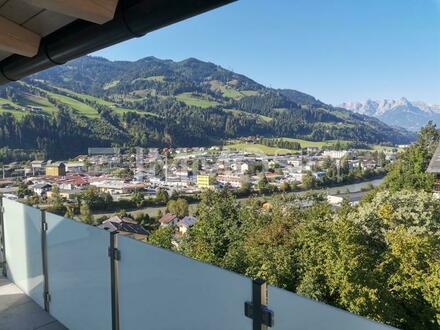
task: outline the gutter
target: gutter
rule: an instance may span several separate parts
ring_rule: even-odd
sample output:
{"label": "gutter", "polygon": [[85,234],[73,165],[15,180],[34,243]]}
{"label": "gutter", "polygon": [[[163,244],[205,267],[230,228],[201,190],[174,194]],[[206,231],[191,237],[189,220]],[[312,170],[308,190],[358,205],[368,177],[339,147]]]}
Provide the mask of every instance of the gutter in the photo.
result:
{"label": "gutter", "polygon": [[237,0],[120,0],[113,20],[101,25],[81,20],[77,20],[43,38],[36,56],[30,58],[19,55],[12,55],[0,62],[0,85],[23,78],[30,75],[67,62],[74,59],[90,53],[130,39],[143,36],[147,33],[236,1]]}

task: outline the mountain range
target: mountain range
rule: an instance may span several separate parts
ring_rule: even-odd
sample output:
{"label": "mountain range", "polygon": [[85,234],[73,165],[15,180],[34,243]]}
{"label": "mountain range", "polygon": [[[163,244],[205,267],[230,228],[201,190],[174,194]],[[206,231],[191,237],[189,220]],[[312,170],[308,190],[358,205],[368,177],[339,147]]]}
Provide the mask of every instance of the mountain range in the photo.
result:
{"label": "mountain range", "polygon": [[414,139],[414,135],[404,129],[392,127],[375,118],[323,103],[314,97],[294,90],[268,88],[243,75],[225,69],[217,65],[192,58],[179,62],[148,57],[134,62],[122,61],[111,61],[98,57],[87,56],[37,74],[23,80],[0,87],[0,147],[43,150],[52,157],[57,158],[86,152],[88,146],[135,146],[152,147],[203,146],[218,144],[227,139],[245,136],[290,137],[319,141],[340,139],[366,143],[406,143]]}
{"label": "mountain range", "polygon": [[357,113],[375,117],[389,125],[402,127],[411,131],[417,131],[429,121],[433,121],[435,124],[440,125],[440,105],[432,105],[422,102],[411,102],[404,98],[397,100],[368,100],[364,102],[347,102],[340,105],[339,106]]}

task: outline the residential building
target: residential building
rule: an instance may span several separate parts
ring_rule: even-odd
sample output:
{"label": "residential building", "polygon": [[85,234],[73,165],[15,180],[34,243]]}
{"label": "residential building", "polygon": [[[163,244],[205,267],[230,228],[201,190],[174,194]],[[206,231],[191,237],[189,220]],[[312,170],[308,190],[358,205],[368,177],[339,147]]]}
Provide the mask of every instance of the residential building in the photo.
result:
{"label": "residential building", "polygon": [[307,153],[310,154],[315,154],[319,152],[321,150],[319,149],[321,148],[317,147],[310,146],[306,148]]}
{"label": "residential building", "polygon": [[215,183],[215,179],[213,176],[207,175],[197,175],[197,187],[201,189],[206,189],[214,187]]}
{"label": "residential building", "polygon": [[240,170],[242,174],[243,174],[249,171],[249,165],[248,163],[245,163],[241,164]]}
{"label": "residential building", "polygon": [[128,236],[137,239],[145,239],[149,233],[146,229],[135,221],[127,217],[114,216],[106,220],[100,225],[97,227],[113,232],[117,231],[119,235]]}
{"label": "residential building", "polygon": [[160,225],[162,227],[176,226],[179,220],[177,216],[174,214],[168,213],[164,215],[159,219]]}
{"label": "residential building", "polygon": [[306,173],[299,172],[297,173],[293,172],[289,174],[289,176],[292,180],[291,181],[302,183],[303,181],[303,179],[306,174]]}
{"label": "residential building", "polygon": [[433,188],[433,192],[436,194],[440,194],[440,144],[439,144],[436,149],[433,156],[427,169],[427,172],[435,175],[435,182]]}
{"label": "residential building", "polygon": [[[83,192],[83,190],[70,190],[60,189],[59,191],[59,195],[63,198],[67,199],[68,200],[75,200],[75,199],[79,194]],[[46,192],[46,196],[49,198],[52,198],[53,196],[53,192],[54,191],[50,190]]]}
{"label": "residential building", "polygon": [[44,167],[46,163],[44,162],[46,161],[37,160],[35,160],[31,162],[31,167],[33,176],[34,175],[39,175],[44,173],[45,172],[45,168]]}
{"label": "residential building", "polygon": [[66,167],[64,163],[60,162],[56,162],[54,163],[53,163],[46,165],[46,176],[65,176],[66,174]]}
{"label": "residential building", "polygon": [[323,152],[323,157],[328,157],[334,159],[340,159],[350,154],[350,152],[346,150],[327,150]]}
{"label": "residential building", "polygon": [[197,219],[195,217],[191,216],[186,216],[176,224],[181,234],[186,234],[190,227],[192,227],[197,221]]}
{"label": "residential building", "polygon": [[303,163],[302,159],[292,159],[288,161],[288,164],[292,165],[294,167],[302,167]]}
{"label": "residential building", "polygon": [[30,187],[30,188],[33,192],[39,196],[47,195],[45,194],[50,191],[52,187],[52,185],[47,183],[37,183]]}
{"label": "residential building", "polygon": [[126,194],[131,193],[137,190],[145,188],[144,187],[144,185],[140,183],[125,183],[125,182],[121,180],[117,180],[107,179],[109,180],[105,180],[92,182],[89,184],[92,185],[96,187],[99,191],[112,194]]}
{"label": "residential building", "polygon": [[67,176],[67,177],[63,179],[58,181],[58,185],[60,189],[67,190],[76,190],[83,189],[89,185],[89,182],[87,178],[83,176],[79,175],[74,175],[72,176]]}
{"label": "residential building", "polygon": [[242,176],[240,175],[226,174],[222,174],[224,175],[218,175],[217,178],[217,182],[218,182],[224,185],[228,185],[234,188],[240,188],[241,186],[242,180]]}
{"label": "residential building", "polygon": [[86,167],[84,163],[82,162],[68,162],[70,163],[66,163],[66,172],[79,173],[83,172],[84,171]]}

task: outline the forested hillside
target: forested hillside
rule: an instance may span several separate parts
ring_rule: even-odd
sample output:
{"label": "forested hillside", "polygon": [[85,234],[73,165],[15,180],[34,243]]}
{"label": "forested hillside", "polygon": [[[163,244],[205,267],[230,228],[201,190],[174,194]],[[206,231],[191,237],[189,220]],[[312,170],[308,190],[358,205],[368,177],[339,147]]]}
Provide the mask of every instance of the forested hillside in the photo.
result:
{"label": "forested hillside", "polygon": [[134,62],[112,62],[102,58],[84,57],[62,66],[56,67],[21,81],[0,87],[0,147],[43,150],[49,157],[58,158],[85,152],[89,146],[141,146],[148,147],[205,146],[219,143],[226,139],[252,135],[301,138],[317,141],[333,139],[350,140],[371,143],[407,143],[414,137],[409,132],[389,127],[376,119],[324,104],[313,97],[294,90],[277,90],[265,87],[244,76],[224,69],[216,65],[193,59],[177,62],[150,57]]}

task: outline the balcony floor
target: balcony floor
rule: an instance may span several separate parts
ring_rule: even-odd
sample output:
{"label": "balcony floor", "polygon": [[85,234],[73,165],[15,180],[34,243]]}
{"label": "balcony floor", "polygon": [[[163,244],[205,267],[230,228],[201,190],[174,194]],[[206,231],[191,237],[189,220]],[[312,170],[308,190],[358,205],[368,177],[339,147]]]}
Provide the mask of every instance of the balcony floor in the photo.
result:
{"label": "balcony floor", "polygon": [[0,277],[0,329],[5,330],[37,330],[68,330],[45,311],[31,299],[24,294],[21,290],[7,279],[3,277]]}

